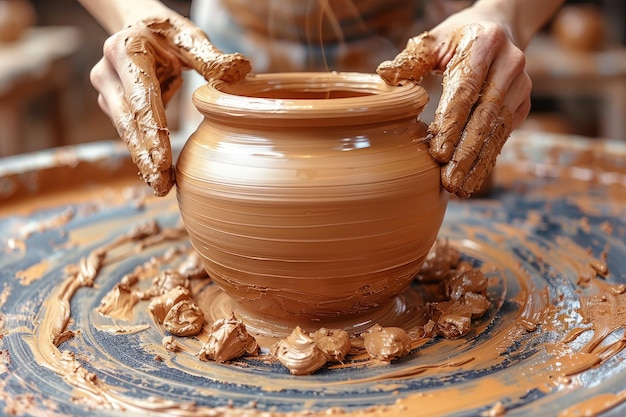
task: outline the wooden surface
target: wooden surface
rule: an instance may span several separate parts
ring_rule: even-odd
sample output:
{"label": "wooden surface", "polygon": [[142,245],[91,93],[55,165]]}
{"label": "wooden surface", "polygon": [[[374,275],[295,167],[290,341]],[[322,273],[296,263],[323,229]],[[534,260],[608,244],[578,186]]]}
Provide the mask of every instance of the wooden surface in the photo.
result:
{"label": "wooden surface", "polygon": [[12,43],[0,43],[0,126],[0,156],[10,155],[21,151],[21,141],[26,140],[21,136],[22,117],[25,106],[30,102],[49,93],[53,101],[52,111],[48,118],[53,134],[53,146],[63,145],[63,140],[70,116],[66,108],[68,86],[72,79],[72,69],[71,60],[80,46],[80,31],[73,27],[36,27],[29,30],[19,41]]}

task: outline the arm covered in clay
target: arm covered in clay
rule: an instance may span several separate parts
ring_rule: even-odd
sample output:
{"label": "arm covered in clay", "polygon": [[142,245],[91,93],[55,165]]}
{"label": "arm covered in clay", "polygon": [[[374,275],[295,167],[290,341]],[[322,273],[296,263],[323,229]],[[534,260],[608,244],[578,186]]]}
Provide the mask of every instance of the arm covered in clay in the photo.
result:
{"label": "arm covered in clay", "polygon": [[165,106],[182,84],[182,70],[195,69],[207,79],[221,79],[228,82],[240,80],[251,70],[250,62],[240,54],[224,54],[211,44],[206,34],[184,17],[155,0],[79,0],[85,9],[92,14],[107,31],[113,35],[106,40],[103,50],[103,57],[91,70],[91,82],[99,92],[98,103],[105,113],[112,119],[120,136],[128,146],[133,161],[138,167],[140,176],[152,187],[156,195],[166,195],[174,184],[171,148],[165,113]]}
{"label": "arm covered in clay", "polygon": [[466,197],[477,191],[495,164],[496,159],[512,130],[524,121],[530,110],[531,80],[525,70],[524,50],[534,35],[561,5],[564,0],[479,0],[472,6],[452,15],[434,28],[409,40],[405,49],[391,61],[382,62],[377,71],[389,84],[398,84],[405,80],[421,80],[428,72],[443,72],[443,91],[433,121],[429,127],[430,150],[435,160],[442,164],[442,183],[447,190],[461,197]]}

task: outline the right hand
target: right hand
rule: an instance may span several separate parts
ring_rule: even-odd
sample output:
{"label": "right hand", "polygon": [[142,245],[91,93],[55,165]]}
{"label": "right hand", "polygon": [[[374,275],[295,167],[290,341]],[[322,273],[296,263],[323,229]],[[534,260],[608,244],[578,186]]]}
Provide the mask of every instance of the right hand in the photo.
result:
{"label": "right hand", "polygon": [[407,47],[391,61],[382,62],[377,71],[389,84],[396,85],[406,80],[420,81],[428,72],[444,73],[442,93],[433,121],[428,128],[431,155],[442,167],[441,178],[443,186],[450,192],[464,198],[478,191],[494,167],[497,157],[512,131],[524,121],[530,111],[532,82],[525,69],[525,55],[517,45],[510,26],[487,6],[467,8],[451,16],[431,30],[409,40]]}
{"label": "right hand", "polygon": [[106,40],[103,50],[103,57],[91,70],[91,82],[99,94],[98,103],[101,108],[112,120],[120,136],[125,142],[142,178],[152,187],[156,195],[162,196],[167,194],[175,183],[172,163],[172,156],[165,112],[165,106],[182,84],[182,70],[194,68],[208,80],[220,79],[230,83],[244,78],[251,69],[249,61],[240,54],[224,54],[212,45],[205,33],[184,17],[177,15],[170,15],[164,18],[144,19],[114,34]]}

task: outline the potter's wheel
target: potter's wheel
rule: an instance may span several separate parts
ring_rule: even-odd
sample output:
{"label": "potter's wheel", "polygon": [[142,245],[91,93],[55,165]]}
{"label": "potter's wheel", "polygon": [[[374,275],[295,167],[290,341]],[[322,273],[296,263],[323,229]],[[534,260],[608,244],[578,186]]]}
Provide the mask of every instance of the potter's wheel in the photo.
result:
{"label": "potter's wheel", "polygon": [[[70,301],[71,319],[67,327],[77,334],[59,345],[58,352],[48,357],[43,347],[50,324],[47,317],[56,305],[53,299],[65,277],[64,266],[77,263],[94,248],[127,232],[133,226],[154,218],[164,229],[180,224],[174,193],[165,199],[149,198],[132,173],[128,182],[102,184],[91,191],[98,198],[89,203],[69,188],[59,187],[48,196],[28,203],[8,198],[1,205],[0,226],[0,411],[22,415],[77,415],[87,413],[107,415],[168,412],[177,415],[206,415],[212,412],[323,412],[331,407],[364,414],[449,415],[581,415],[587,410],[618,416],[626,414],[626,355],[623,328],[626,324],[626,297],[615,284],[626,283],[626,143],[590,143],[574,138],[518,134],[505,146],[496,177],[496,189],[489,200],[451,201],[440,234],[487,273],[493,306],[467,337],[459,340],[433,339],[402,360],[381,367],[366,360],[356,365],[327,367],[310,376],[291,376],[285,368],[256,359],[240,359],[229,365],[199,362],[192,350],[200,344],[192,339],[182,343],[191,351],[167,352],[160,343],[165,331],[153,325],[144,308],[137,308],[131,322],[103,318],[95,311],[106,293],[126,274],[152,257],[159,257],[173,246],[189,247],[184,238],[154,245],[139,253],[124,249],[110,257],[93,287],[80,287]],[[89,166],[95,174],[122,177],[131,172],[119,147],[106,147],[100,159],[83,160],[79,152],[49,155],[47,163],[8,173],[6,161],[0,189],[42,195],[36,186],[50,167],[69,172]],[[604,253],[609,272],[605,278],[598,275]],[[62,369],[50,359],[63,357],[66,362]]]}

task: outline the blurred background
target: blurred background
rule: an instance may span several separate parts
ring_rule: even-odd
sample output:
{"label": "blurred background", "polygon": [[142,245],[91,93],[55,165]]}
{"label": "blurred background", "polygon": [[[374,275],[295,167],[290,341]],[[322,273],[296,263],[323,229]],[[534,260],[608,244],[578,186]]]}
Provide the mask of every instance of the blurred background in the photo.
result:
{"label": "blurred background", "polygon": [[[0,0],[0,157],[51,147],[117,138],[117,134],[108,118],[98,108],[95,91],[89,83],[89,70],[102,56],[102,45],[107,35],[95,20],[74,0]],[[590,138],[607,137],[626,140],[626,3],[622,0],[598,0],[594,1],[568,1],[558,14],[546,25],[527,50],[527,69],[533,79],[533,110],[524,128],[586,136]],[[170,0],[163,2],[184,14],[188,14],[190,1]],[[168,110],[171,128],[176,129],[176,111],[178,104],[175,99]],[[458,0],[459,6],[469,3]],[[27,28],[21,31],[20,22]]]}

